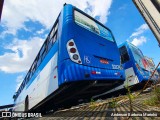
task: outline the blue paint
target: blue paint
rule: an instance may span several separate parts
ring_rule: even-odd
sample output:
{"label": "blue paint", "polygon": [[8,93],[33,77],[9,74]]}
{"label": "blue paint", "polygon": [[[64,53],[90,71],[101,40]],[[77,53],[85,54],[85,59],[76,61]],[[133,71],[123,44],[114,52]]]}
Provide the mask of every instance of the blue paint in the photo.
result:
{"label": "blue paint", "polygon": [[[121,48],[123,46],[125,46],[127,50],[129,57],[129,61],[127,61],[124,63],[123,64],[124,69],[129,69],[127,68],[133,67],[133,69],[138,78],[139,82],[146,81],[148,80],[150,76],[150,72],[146,70],[143,68],[142,67],[144,66],[140,66],[140,71],[136,66],[136,64],[139,64],[136,60],[134,56],[134,54],[132,50],[132,46],[134,46],[132,44],[128,42],[125,42],[118,47]],[[136,49],[141,53],[142,57],[143,58],[144,58],[143,54],[140,49],[135,46],[133,47]]]}

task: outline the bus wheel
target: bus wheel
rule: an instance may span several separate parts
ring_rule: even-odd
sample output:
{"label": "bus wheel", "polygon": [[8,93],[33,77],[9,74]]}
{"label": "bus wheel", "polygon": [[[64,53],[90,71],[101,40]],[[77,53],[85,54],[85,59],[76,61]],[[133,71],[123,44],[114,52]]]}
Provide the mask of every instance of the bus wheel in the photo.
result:
{"label": "bus wheel", "polygon": [[29,104],[28,95],[25,100],[25,107],[24,111],[27,112],[29,107]]}

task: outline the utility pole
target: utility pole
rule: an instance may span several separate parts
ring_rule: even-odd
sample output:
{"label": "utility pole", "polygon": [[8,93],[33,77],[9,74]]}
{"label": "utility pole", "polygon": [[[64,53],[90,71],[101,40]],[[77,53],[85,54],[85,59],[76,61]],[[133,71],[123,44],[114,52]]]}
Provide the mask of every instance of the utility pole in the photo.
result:
{"label": "utility pole", "polygon": [[160,0],[133,0],[134,3],[141,14],[148,25],[157,39],[157,40],[159,44],[160,47]]}

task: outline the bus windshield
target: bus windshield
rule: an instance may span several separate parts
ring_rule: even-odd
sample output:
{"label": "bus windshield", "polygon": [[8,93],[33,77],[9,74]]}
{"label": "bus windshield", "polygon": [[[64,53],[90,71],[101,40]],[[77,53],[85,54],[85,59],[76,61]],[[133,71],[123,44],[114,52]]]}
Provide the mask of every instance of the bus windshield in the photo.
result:
{"label": "bus windshield", "polygon": [[97,23],[93,20],[79,12],[75,10],[74,11],[74,15],[75,21],[79,26],[83,27],[88,30],[95,33],[108,40],[114,42],[114,40],[112,35],[110,31],[101,25]]}
{"label": "bus windshield", "polygon": [[146,70],[147,64],[147,62],[144,57],[142,53],[139,49],[132,45],[130,45],[131,50],[135,60],[138,65],[142,68]]}

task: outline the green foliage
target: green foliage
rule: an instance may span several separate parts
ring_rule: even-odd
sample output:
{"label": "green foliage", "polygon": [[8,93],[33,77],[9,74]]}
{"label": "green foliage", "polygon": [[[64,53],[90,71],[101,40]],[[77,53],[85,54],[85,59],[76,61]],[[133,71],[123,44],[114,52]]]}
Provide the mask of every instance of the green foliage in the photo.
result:
{"label": "green foliage", "polygon": [[132,100],[136,98],[133,94],[128,92],[127,95],[130,100],[131,98],[131,101],[134,101]]}
{"label": "green foliage", "polygon": [[90,104],[93,105],[95,101],[93,100],[95,99],[91,98]]}
{"label": "green foliage", "polygon": [[160,102],[160,87],[156,87],[154,91],[155,96],[156,96],[158,101]]}
{"label": "green foliage", "polygon": [[157,97],[152,97],[149,99],[144,101],[144,104],[147,105],[153,106],[157,105],[158,101]]}
{"label": "green foliage", "polygon": [[145,105],[156,106],[160,104],[160,88],[158,87],[157,86],[151,94],[155,95],[154,96],[144,101],[144,103]]}
{"label": "green foliage", "polygon": [[116,99],[112,99],[112,101],[108,103],[110,105],[107,107],[112,108],[116,108],[118,105]]}
{"label": "green foliage", "polygon": [[96,106],[96,104],[93,98],[91,98],[90,102],[90,106],[93,110]]}
{"label": "green foliage", "polygon": [[[132,105],[134,96],[131,94],[131,87],[129,87],[128,81],[127,79],[127,83],[125,87],[127,90],[127,95],[129,99],[130,111],[131,113],[133,110],[133,109]],[[129,116],[128,120],[130,118]]]}

